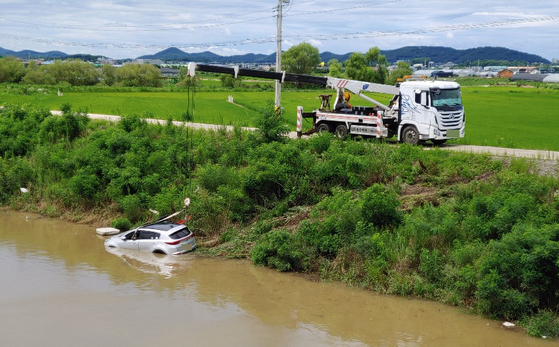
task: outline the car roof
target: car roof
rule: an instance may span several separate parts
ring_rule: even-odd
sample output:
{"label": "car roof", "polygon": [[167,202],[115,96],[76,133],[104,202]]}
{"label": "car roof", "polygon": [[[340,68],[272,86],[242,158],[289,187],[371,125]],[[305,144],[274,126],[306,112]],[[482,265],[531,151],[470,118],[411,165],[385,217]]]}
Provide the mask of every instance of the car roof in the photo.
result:
{"label": "car roof", "polygon": [[182,224],[168,222],[164,221],[166,222],[159,222],[139,227],[138,229],[141,230],[146,230],[160,232],[160,233],[169,235],[179,230],[184,229],[188,229],[186,225]]}

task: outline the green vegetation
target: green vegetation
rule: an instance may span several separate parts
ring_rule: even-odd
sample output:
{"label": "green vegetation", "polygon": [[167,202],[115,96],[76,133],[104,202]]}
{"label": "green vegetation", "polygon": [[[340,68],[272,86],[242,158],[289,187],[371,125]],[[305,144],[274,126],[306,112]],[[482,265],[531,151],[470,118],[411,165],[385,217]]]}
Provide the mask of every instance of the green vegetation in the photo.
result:
{"label": "green vegetation", "polygon": [[559,139],[554,131],[559,125],[559,118],[554,115],[559,107],[559,89],[535,88],[503,87],[464,87],[463,92],[463,101],[466,113],[466,137],[459,143],[515,148],[540,149],[559,151]]}
{"label": "green vegetation", "polygon": [[27,67],[18,59],[13,57],[8,57],[4,58],[0,58],[0,82],[47,85],[58,85],[63,84],[75,86],[111,85],[129,87],[127,86],[144,87],[160,87],[162,83],[160,71],[157,67],[147,64],[127,64],[122,67],[117,69],[108,65],[99,68],[94,65],[78,59],[63,60],[56,60],[53,64],[45,65],[38,65],[31,61]]}
{"label": "green vegetation", "polygon": [[[559,151],[559,140],[555,134],[555,130],[559,125],[555,110],[559,109],[559,89],[554,85],[533,85],[522,86],[500,79],[460,79],[459,83],[463,84],[463,97],[467,118],[466,135],[465,139],[450,141],[456,143],[516,148],[539,149]],[[61,87],[65,94],[61,97],[57,96],[58,87],[41,87],[6,84],[0,86],[0,105],[14,103],[40,105],[52,109],[58,109],[62,101],[93,113],[127,115],[137,114],[152,118],[182,120],[181,116],[187,108],[187,94],[185,88],[175,87],[158,88],[90,87]],[[220,81],[202,80],[196,88],[194,117],[193,122],[245,126],[255,126],[259,112],[273,97],[273,90],[270,83],[262,82],[242,81],[242,89],[221,88]],[[282,92],[283,118],[294,131],[296,123],[295,111],[297,106],[303,106],[305,110],[313,110],[319,106],[318,94],[334,92],[330,90],[299,90],[287,89]],[[389,103],[389,95],[372,95],[373,98],[385,103]],[[234,96],[234,104],[226,101],[229,95]],[[360,99],[352,100],[355,105],[360,105]],[[303,122],[304,127],[309,128],[310,124]],[[493,83],[502,84],[486,86]],[[368,104],[364,100],[362,105]]]}
{"label": "green vegetation", "polygon": [[[232,133],[196,131],[169,125],[152,126],[131,115],[118,124],[92,122],[65,104],[63,117],[51,116],[47,109],[24,109],[10,106],[0,110],[0,205],[78,220],[95,215],[121,229],[149,219],[148,207],[165,214],[180,209],[185,196],[191,197],[191,225],[203,245],[205,239],[216,246],[201,251],[212,254],[253,259],[254,263],[286,271],[300,271],[386,293],[432,299],[464,307],[492,317],[519,321],[534,336],[556,336],[558,332],[559,286],[559,178],[534,176],[534,163],[523,159],[500,160],[485,156],[437,150],[425,151],[418,147],[389,145],[364,141],[338,141],[328,134],[313,137],[306,141],[291,141],[276,136],[285,129],[275,112],[269,111],[259,121],[261,132],[246,132],[236,128]],[[28,187],[29,193],[21,194],[18,187]]]}
{"label": "green vegetation", "polygon": [[308,43],[304,42],[297,45],[290,47],[286,52],[282,53],[282,67],[289,72],[299,74],[309,74],[314,71],[314,70],[321,61],[318,48],[315,47]]}
{"label": "green vegetation", "polygon": [[[62,97],[57,96],[57,88],[47,87],[40,88],[16,85],[0,85],[0,106],[12,103],[40,105],[50,109],[60,109],[60,104],[64,102],[72,104],[75,108],[84,109],[91,113],[125,115],[140,115],[150,118],[182,120],[181,115],[187,108],[187,92],[185,88],[167,89],[152,89],[95,87],[63,88],[64,92]],[[202,87],[195,90],[195,101],[194,122],[228,125],[255,126],[259,112],[269,101],[274,99],[273,89],[269,91],[235,90],[216,87],[210,87],[210,91]],[[283,117],[294,130],[296,123],[296,106],[303,106],[305,110],[311,110],[320,105],[317,91],[288,91],[282,94],[282,102],[284,110]],[[234,97],[234,103],[227,102],[229,94]],[[243,85],[251,83],[243,81]],[[330,89],[327,93],[334,93]],[[203,85],[208,81],[202,81]]]}
{"label": "green vegetation", "polygon": [[380,54],[380,50],[376,47],[375,47],[368,50],[364,55],[358,52],[352,53],[349,58],[344,64],[345,66],[345,72],[350,79],[364,81],[368,81],[376,83],[386,83],[388,75],[388,61],[385,56]]}

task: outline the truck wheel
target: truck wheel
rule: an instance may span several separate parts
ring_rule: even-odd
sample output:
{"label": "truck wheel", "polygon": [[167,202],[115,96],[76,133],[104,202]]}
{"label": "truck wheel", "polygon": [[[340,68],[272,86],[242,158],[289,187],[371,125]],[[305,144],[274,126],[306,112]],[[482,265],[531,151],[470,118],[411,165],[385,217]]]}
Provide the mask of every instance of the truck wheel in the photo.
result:
{"label": "truck wheel", "polygon": [[342,125],[338,125],[335,130],[335,135],[342,140],[346,138],[348,134],[348,129],[345,125],[341,124]]}
{"label": "truck wheel", "polygon": [[326,132],[331,132],[329,124],[325,123],[322,123],[318,125],[316,132],[319,133]]}
{"label": "truck wheel", "polygon": [[401,142],[403,142],[412,145],[416,145],[420,142],[418,130],[413,126],[406,126],[402,132]]}
{"label": "truck wheel", "polygon": [[443,145],[443,144],[447,142],[447,140],[445,139],[441,140],[431,140],[434,145],[437,146]]}

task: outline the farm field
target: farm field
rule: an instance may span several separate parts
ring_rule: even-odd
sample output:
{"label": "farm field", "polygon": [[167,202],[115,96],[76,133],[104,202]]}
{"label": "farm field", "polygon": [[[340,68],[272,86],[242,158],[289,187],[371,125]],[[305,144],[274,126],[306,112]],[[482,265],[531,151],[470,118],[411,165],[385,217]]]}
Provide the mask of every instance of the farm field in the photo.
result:
{"label": "farm field", "polygon": [[[180,120],[180,116],[187,108],[187,96],[186,92],[65,92],[62,97],[58,97],[56,93],[44,94],[20,95],[0,93],[0,105],[11,103],[41,105],[53,110],[59,110],[63,103],[70,103],[73,109],[85,108],[88,112],[93,113],[117,115],[129,115],[136,114],[152,118]],[[195,101],[194,122],[228,125],[255,126],[255,120],[259,115],[259,111],[274,101],[274,92],[262,91],[201,91],[195,93]],[[296,125],[296,106],[302,106],[307,110],[311,110],[320,106],[318,91],[304,91],[290,92],[282,92],[282,102],[285,112],[284,116],[286,120],[293,129]],[[227,101],[229,94],[234,97],[234,104]]]}
{"label": "farm field", "polygon": [[559,124],[559,90],[511,87],[463,87],[463,101],[466,111],[466,136],[460,143],[465,144],[485,145],[503,147],[532,149],[559,150],[559,138],[558,134]]}
{"label": "farm field", "polygon": [[[463,101],[466,111],[466,138],[452,142],[464,144],[559,151],[559,138],[556,133],[559,128],[559,90],[552,89],[492,86],[464,86],[463,91]],[[74,109],[83,108],[92,113],[123,115],[137,114],[148,117],[165,119],[172,118],[178,120],[187,107],[187,92],[67,92],[60,98],[55,93],[45,94],[19,95],[7,93],[3,87],[0,91],[0,106],[8,103],[39,104],[52,109],[60,109],[61,104],[70,103]],[[274,93],[270,91],[197,91],[195,95],[195,105],[194,122],[229,125],[254,126],[260,110],[273,101]],[[294,131],[296,122],[296,107],[300,105],[307,111],[318,107],[320,103],[317,95],[323,93],[335,93],[331,90],[323,91],[319,90],[301,91],[286,90],[281,93],[285,119]],[[390,97],[386,95],[372,95],[376,100],[387,103]],[[367,103],[354,96],[352,100],[353,105],[366,105]],[[235,104],[227,102],[228,95],[233,95]],[[305,128],[310,127],[303,122]]]}

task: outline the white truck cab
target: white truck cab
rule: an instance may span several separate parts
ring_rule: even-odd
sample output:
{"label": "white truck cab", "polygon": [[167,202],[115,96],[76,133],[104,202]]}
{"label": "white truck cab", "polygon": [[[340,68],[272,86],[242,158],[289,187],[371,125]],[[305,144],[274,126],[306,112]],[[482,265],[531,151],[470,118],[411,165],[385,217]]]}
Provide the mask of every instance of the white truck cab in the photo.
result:
{"label": "white truck cab", "polygon": [[456,138],[461,138],[465,136],[465,113],[462,103],[460,87],[458,83],[445,81],[408,81],[400,84],[400,93],[393,99],[392,108],[385,114],[398,118],[398,128],[397,132],[399,141],[415,144],[424,141],[429,140],[437,144],[444,143],[447,139]]}

